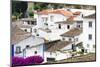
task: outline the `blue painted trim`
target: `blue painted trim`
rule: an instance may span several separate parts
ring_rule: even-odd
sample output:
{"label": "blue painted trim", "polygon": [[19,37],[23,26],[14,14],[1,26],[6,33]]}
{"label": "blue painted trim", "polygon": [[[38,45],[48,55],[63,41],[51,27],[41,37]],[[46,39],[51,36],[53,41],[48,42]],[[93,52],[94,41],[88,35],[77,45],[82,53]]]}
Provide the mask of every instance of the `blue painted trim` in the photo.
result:
{"label": "blue painted trim", "polygon": [[11,47],[11,54],[13,58],[14,55],[14,44],[12,44]]}

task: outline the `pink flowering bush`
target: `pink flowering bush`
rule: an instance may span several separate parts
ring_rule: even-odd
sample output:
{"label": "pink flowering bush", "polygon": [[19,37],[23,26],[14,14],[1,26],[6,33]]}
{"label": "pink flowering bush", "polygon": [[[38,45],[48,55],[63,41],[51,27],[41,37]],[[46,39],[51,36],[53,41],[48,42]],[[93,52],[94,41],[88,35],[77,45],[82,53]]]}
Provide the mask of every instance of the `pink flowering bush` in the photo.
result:
{"label": "pink flowering bush", "polygon": [[12,60],[12,66],[16,66],[29,65],[37,64],[41,64],[44,60],[41,56],[31,56],[26,58],[18,57],[13,57]]}
{"label": "pink flowering bush", "polygon": [[12,65],[16,66],[17,65],[23,65],[24,59],[25,58],[19,57],[13,57],[12,60]]}

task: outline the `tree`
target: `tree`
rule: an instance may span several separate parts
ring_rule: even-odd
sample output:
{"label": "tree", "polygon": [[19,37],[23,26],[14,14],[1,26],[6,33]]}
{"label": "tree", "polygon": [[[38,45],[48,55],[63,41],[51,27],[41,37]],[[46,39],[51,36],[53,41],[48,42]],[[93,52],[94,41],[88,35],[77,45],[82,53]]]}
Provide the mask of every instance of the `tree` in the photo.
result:
{"label": "tree", "polygon": [[77,9],[81,9],[81,7],[82,6],[78,5],[73,6]]}
{"label": "tree", "polygon": [[[19,16],[21,17],[19,18],[25,17],[25,14],[28,6],[27,2],[19,1],[12,1],[12,15],[15,15],[16,17]],[[16,15],[17,13],[17,16]]]}

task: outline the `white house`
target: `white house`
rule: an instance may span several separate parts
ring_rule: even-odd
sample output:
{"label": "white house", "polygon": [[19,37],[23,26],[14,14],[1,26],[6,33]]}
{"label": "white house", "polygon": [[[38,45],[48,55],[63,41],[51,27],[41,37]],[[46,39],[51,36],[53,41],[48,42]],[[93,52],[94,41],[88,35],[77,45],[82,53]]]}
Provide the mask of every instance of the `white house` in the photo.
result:
{"label": "white house", "polygon": [[43,47],[44,39],[42,38],[36,37],[32,35],[31,34],[31,33],[25,31],[20,29],[19,27],[15,25],[14,27],[13,25],[12,34],[11,32],[12,37],[11,38],[11,42],[12,48],[13,56],[24,57],[34,56],[35,54],[39,55],[43,57]]}
{"label": "white house", "polygon": [[81,42],[83,42],[81,36],[82,38],[82,29],[78,28],[73,28],[75,29],[70,29],[72,30],[68,31],[61,35],[62,36],[62,40],[65,41],[73,42],[72,43],[72,50],[75,51],[77,50],[76,47],[77,44]]}
{"label": "white house", "polygon": [[[44,63],[48,61],[55,61],[65,59],[71,57],[72,57],[72,53],[69,52],[76,51],[82,50],[80,51],[84,52],[88,52],[86,53],[95,52],[95,13],[92,13],[95,11],[90,11],[90,14],[88,10],[78,10],[80,11],[74,10],[72,11],[71,9],[70,11],[63,9],[55,9],[57,10],[47,9],[49,10],[44,10],[37,13],[36,18],[35,16],[36,21],[37,22],[33,23],[33,19],[26,19],[28,20],[22,19],[22,22],[24,23],[17,25],[17,30],[21,30],[17,32],[16,35],[13,33],[14,35],[12,39],[12,43],[14,48],[14,56],[27,57],[35,55],[39,55],[43,57],[44,59]],[[21,27],[20,25],[27,26],[25,27]],[[48,40],[48,42],[45,42],[45,40]],[[26,30],[24,29],[27,29],[27,32]],[[29,30],[30,28],[30,31],[28,31]],[[15,41],[18,40],[17,42]],[[20,32],[22,33],[19,33]]]}
{"label": "white house", "polygon": [[35,19],[31,18],[23,18],[18,21],[16,23],[20,29],[24,30],[24,31],[32,33],[32,27],[36,26],[37,24]]}
{"label": "white house", "polygon": [[36,55],[37,54],[43,57],[43,46],[44,40],[41,38],[36,37],[32,36],[29,37],[23,40],[18,43],[14,44],[15,51],[14,49],[15,55],[13,56],[18,56],[25,57],[34,56],[36,51]]}
{"label": "white house", "polygon": [[[62,28],[63,30],[60,29],[61,27],[60,23],[59,25],[55,23],[57,22],[62,21],[64,21],[71,16],[73,16],[73,13],[72,12],[61,9],[55,9],[57,10],[49,9],[48,10],[44,10],[37,13],[38,17],[37,18],[37,26],[33,27],[33,31],[35,30],[36,31],[37,29],[37,33],[35,32],[32,32],[33,36],[34,35],[38,34],[38,36],[43,37],[48,40],[56,40],[61,38],[59,35],[63,33],[65,33],[63,32],[67,29]],[[49,32],[49,34],[47,30],[51,31]],[[55,35],[55,39],[54,37]]]}
{"label": "white house", "polygon": [[96,35],[96,31],[95,33],[96,27],[95,28],[96,20],[96,16],[94,15],[96,15],[94,11],[93,13],[83,17],[83,39],[84,43],[83,41],[84,47],[86,51],[86,52],[90,53],[88,52],[93,52],[94,54],[95,51],[96,46],[95,48],[96,45],[96,40],[95,42],[96,37],[95,39]]}
{"label": "white house", "polygon": [[51,61],[49,62],[54,61],[61,60],[67,58],[72,57],[72,53],[71,55],[68,51],[71,51],[72,47],[71,46],[71,42],[65,41],[55,40],[57,41],[53,41],[45,43],[44,50],[44,61],[45,59],[44,63],[45,62]]}
{"label": "white house", "polygon": [[[55,22],[59,21],[63,21],[67,19],[69,17],[73,15],[72,12],[63,10],[64,9],[57,9],[55,10],[51,9],[47,9],[49,10],[45,10],[38,12],[37,25],[39,25],[40,29],[42,26],[42,28],[45,27],[49,26],[47,27],[52,28],[53,27],[54,29],[55,25]],[[59,18],[59,19],[58,20],[58,18]],[[42,23],[41,24],[41,22],[42,22]]]}

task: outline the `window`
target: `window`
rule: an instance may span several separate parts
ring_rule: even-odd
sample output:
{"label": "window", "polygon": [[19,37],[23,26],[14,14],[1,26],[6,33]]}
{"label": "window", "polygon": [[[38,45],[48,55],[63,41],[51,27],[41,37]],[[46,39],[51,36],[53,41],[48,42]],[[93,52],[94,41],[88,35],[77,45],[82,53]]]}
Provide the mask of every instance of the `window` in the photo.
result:
{"label": "window", "polygon": [[69,41],[72,41],[71,37],[70,39],[69,37]]}
{"label": "window", "polygon": [[53,23],[53,20],[54,16],[50,16],[51,23],[52,21]]}
{"label": "window", "polygon": [[37,29],[34,29],[35,34],[37,31]]}
{"label": "window", "polygon": [[83,23],[83,21],[77,21],[78,24]]}
{"label": "window", "polygon": [[42,17],[42,22],[47,22],[48,18],[44,17]]}
{"label": "window", "polygon": [[27,24],[30,24],[30,21],[27,21]]}
{"label": "window", "polygon": [[57,52],[56,55],[57,57]]}
{"label": "window", "polygon": [[16,53],[21,53],[21,48],[22,47],[18,46],[16,48]]}
{"label": "window", "polygon": [[50,55],[52,55],[52,52],[50,52]]}
{"label": "window", "polygon": [[59,29],[61,29],[61,24],[59,24]]}
{"label": "window", "polygon": [[26,48],[29,48],[31,46],[27,45],[26,44]]}
{"label": "window", "polygon": [[72,50],[75,51],[76,51],[76,48],[74,44],[72,44]]}
{"label": "window", "polygon": [[89,21],[89,27],[92,27],[92,21]]}
{"label": "window", "polygon": [[31,25],[35,25],[34,21],[31,21]]}
{"label": "window", "polygon": [[65,38],[62,38],[62,40],[65,40]]}
{"label": "window", "polygon": [[27,32],[27,29],[23,30],[26,32]]}
{"label": "window", "polygon": [[91,47],[89,46],[91,45],[87,44],[87,48]]}
{"label": "window", "polygon": [[35,51],[34,54],[37,54],[37,51]]}
{"label": "window", "polygon": [[47,61],[52,62],[50,61],[55,61],[55,58],[51,58],[47,57]]}
{"label": "window", "polygon": [[39,36],[39,34],[35,35],[38,36]]}
{"label": "window", "polygon": [[70,25],[67,25],[67,29],[70,29]]}
{"label": "window", "polygon": [[42,22],[45,22],[45,20],[43,16],[42,18]]}
{"label": "window", "polygon": [[82,16],[81,14],[82,18],[84,17],[83,13]]}
{"label": "window", "polygon": [[83,49],[81,49],[82,53],[84,53],[86,51]]}
{"label": "window", "polygon": [[68,7],[67,11],[71,11]]}
{"label": "window", "polygon": [[84,21],[77,21],[77,28],[82,28],[83,24],[82,26],[83,22]]}
{"label": "window", "polygon": [[45,18],[46,23],[48,20],[48,18]]}
{"label": "window", "polygon": [[48,23],[44,23],[44,25],[48,26]]}
{"label": "window", "polygon": [[95,46],[97,45],[93,45],[93,48],[97,47]]}
{"label": "window", "polygon": [[92,34],[89,34],[88,37],[89,40],[92,40]]}
{"label": "window", "polygon": [[77,25],[77,28],[80,28],[80,25]]}
{"label": "window", "polygon": [[89,52],[87,51],[89,50],[85,49],[85,53]]}
{"label": "window", "polygon": [[30,32],[32,33],[32,28],[30,28]]}
{"label": "window", "polygon": [[78,38],[76,38],[76,41],[78,41]]}

